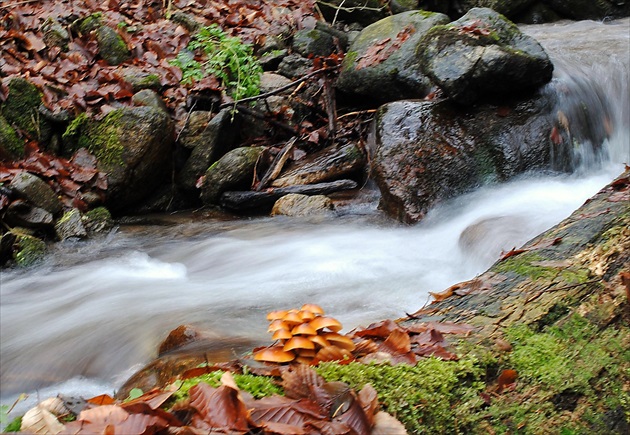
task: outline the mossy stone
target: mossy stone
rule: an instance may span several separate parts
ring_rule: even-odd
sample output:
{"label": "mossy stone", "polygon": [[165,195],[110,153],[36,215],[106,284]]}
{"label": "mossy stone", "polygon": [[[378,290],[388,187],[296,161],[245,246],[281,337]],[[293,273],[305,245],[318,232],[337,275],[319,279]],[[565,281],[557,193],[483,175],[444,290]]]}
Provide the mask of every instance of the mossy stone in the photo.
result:
{"label": "mossy stone", "polygon": [[38,109],[42,103],[42,95],[35,85],[22,78],[15,78],[10,81],[8,86],[9,90],[7,98],[2,107],[2,114],[8,122],[24,132],[33,139],[43,142],[47,142],[50,138],[51,134],[51,125],[40,114]]}
{"label": "mossy stone", "polygon": [[69,34],[65,27],[55,19],[50,17],[42,24],[43,39],[48,47],[59,47],[64,51],[68,51],[68,44],[70,40]]}
{"label": "mossy stone", "polygon": [[73,27],[77,30],[82,34],[86,34],[92,31],[97,29],[102,26],[102,12],[98,12],[90,15],[84,18],[78,20],[73,23]]}
{"label": "mossy stone", "polygon": [[44,241],[36,237],[27,234],[17,233],[16,238],[13,257],[17,265],[21,267],[26,267],[34,265],[43,260],[47,249]]}
{"label": "mossy stone", "polygon": [[96,37],[99,48],[99,54],[109,65],[118,65],[129,59],[131,54],[126,44],[119,34],[113,29],[107,26],[101,26],[96,31]]}
{"label": "mossy stone", "polygon": [[111,214],[105,207],[98,207],[85,213],[82,217],[83,224],[89,234],[94,234],[107,232],[113,228],[114,224]]}
{"label": "mossy stone", "polygon": [[4,154],[13,157],[21,157],[24,153],[24,142],[18,136],[16,132],[2,115],[0,115],[0,156]]}

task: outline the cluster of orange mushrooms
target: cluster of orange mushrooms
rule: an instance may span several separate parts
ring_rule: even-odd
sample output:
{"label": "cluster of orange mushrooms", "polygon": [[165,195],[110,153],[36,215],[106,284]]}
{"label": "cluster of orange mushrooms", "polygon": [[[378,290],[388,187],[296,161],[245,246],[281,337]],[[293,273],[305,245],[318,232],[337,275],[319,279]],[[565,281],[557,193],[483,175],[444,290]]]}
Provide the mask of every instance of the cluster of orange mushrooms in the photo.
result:
{"label": "cluster of orange mushrooms", "polygon": [[279,363],[295,362],[312,365],[325,361],[332,361],[353,358],[351,353],[355,348],[355,344],[352,339],[338,332],[343,328],[339,321],[331,317],[324,316],[324,310],[316,304],[304,304],[300,310],[294,309],[268,312],[267,319],[271,322],[267,331],[273,334],[272,338],[275,343],[254,353],[254,360],[261,361]]}

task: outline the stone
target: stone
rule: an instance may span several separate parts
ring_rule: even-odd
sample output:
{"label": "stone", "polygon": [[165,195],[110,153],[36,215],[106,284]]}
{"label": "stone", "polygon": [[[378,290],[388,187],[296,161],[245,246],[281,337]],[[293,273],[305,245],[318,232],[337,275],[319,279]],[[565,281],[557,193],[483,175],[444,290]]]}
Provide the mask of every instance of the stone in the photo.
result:
{"label": "stone", "polygon": [[62,241],[71,238],[84,238],[87,236],[87,232],[82,222],[82,217],[80,211],[77,209],[71,209],[63,214],[63,215],[55,224],[55,232],[58,239]]}
{"label": "stone", "polygon": [[515,17],[520,13],[537,2],[537,0],[461,0],[459,4],[459,9],[462,14],[467,11],[474,8],[486,8],[491,9],[511,19]]}
{"label": "stone", "polygon": [[19,138],[15,130],[1,114],[0,116],[0,159],[5,158],[9,160],[13,158],[17,158],[23,156],[24,152],[24,141]]}
{"label": "stone", "polygon": [[85,213],[81,218],[83,226],[90,236],[97,234],[106,233],[110,231],[114,226],[114,222],[110,213],[105,207],[97,207]]}
{"label": "stone", "polygon": [[197,21],[194,15],[189,14],[179,11],[175,11],[170,15],[170,20],[180,25],[190,32],[192,33],[196,31],[203,26]]}
{"label": "stone", "polygon": [[177,177],[177,185],[186,190],[197,190],[197,180],[206,172],[207,168],[235,145],[241,121],[240,115],[233,116],[231,108],[225,108],[210,119],[212,115],[210,112],[193,112],[194,118],[192,114],[188,125],[180,138],[180,143],[187,148],[192,148],[192,152],[184,164]]}
{"label": "stone", "polygon": [[70,40],[70,36],[66,28],[55,18],[49,16],[44,23],[41,28],[43,35],[43,40],[48,47],[59,47],[63,51],[67,51]]}
{"label": "stone", "polygon": [[13,258],[17,265],[21,267],[27,267],[32,266],[42,261],[47,251],[46,243],[42,240],[26,233],[18,229],[14,228],[13,231],[16,237],[13,247]]}
{"label": "stone", "polygon": [[148,73],[138,69],[126,69],[124,73],[123,78],[126,83],[130,84],[134,93],[138,92],[145,89],[150,89],[158,92],[162,86],[160,77],[158,74]]}
{"label": "stone", "polygon": [[9,124],[25,133],[32,139],[37,140],[44,144],[48,142],[52,134],[52,127],[50,123],[39,114],[39,108],[43,102],[42,95],[37,87],[25,79],[21,78],[12,78],[8,85],[8,94],[6,99],[0,108],[1,113]]}
{"label": "stone", "polygon": [[131,54],[126,44],[119,34],[115,30],[108,26],[103,25],[96,30],[96,38],[99,49],[99,54],[109,65],[119,65],[130,58]]}
{"label": "stone", "polygon": [[410,11],[385,18],[363,29],[351,44],[344,59],[336,86],[341,92],[369,99],[370,104],[381,103],[408,98],[421,98],[429,94],[432,84],[421,70],[416,54],[416,47],[423,35],[436,25],[448,23],[449,19],[447,15],[420,11]]}
{"label": "stone", "polygon": [[286,77],[293,78],[299,78],[311,72],[313,64],[312,60],[303,57],[297,54],[292,53],[284,57],[278,66],[278,73]]}
{"label": "stone", "polygon": [[228,190],[241,190],[250,187],[254,176],[254,169],[259,157],[263,150],[261,147],[240,147],[229,152],[207,169],[204,180],[201,187],[201,200],[206,205],[211,205],[218,204],[221,194]]}
{"label": "stone", "polygon": [[[99,121],[85,117],[70,126],[64,135],[69,153],[84,147],[97,158],[99,171],[107,174],[108,184],[106,204],[110,210],[117,211],[136,204],[155,190],[163,182],[169,179],[171,175],[170,167],[175,136],[174,125],[169,115],[163,111],[152,107],[145,106],[113,110]],[[72,128],[72,134],[67,133]]]}
{"label": "stone", "polygon": [[[275,73],[270,72],[266,72],[262,74],[260,84],[260,93],[263,94],[269,92],[275,91],[275,90],[288,85],[292,83],[293,81],[282,75]],[[289,88],[283,93],[291,93],[293,89]]]}
{"label": "stone", "polygon": [[133,104],[140,107],[145,106],[152,107],[156,109],[160,110],[167,114],[169,113],[166,105],[159,94],[153,90],[149,89],[144,89],[137,92],[133,95],[132,100]]}
{"label": "stone", "polygon": [[282,215],[295,217],[324,216],[330,215],[334,207],[331,199],[323,195],[315,195],[311,196],[298,194],[288,194],[277,200],[272,208],[271,215]]}
{"label": "stone", "polygon": [[9,185],[18,196],[25,199],[34,205],[45,210],[53,215],[57,214],[62,210],[62,205],[57,195],[49,185],[40,178],[28,172],[24,171],[15,176]]}
{"label": "stone", "polygon": [[296,32],[293,37],[292,47],[294,51],[305,57],[314,56],[328,56],[335,51],[335,43],[332,35],[326,32],[316,29],[309,30],[304,29]]}
{"label": "stone", "polygon": [[294,185],[313,184],[343,178],[349,178],[350,175],[355,175],[361,172],[365,167],[366,162],[365,155],[355,143],[348,143],[344,145],[334,145],[318,152],[310,155],[303,159],[289,164],[276,180],[271,183],[272,187],[284,187]]}
{"label": "stone", "polygon": [[53,226],[53,215],[49,212],[41,208],[36,207],[24,200],[14,200],[7,208],[4,217],[5,222],[9,225],[35,229],[47,229]]}
{"label": "stone", "polygon": [[541,45],[531,37],[524,34],[511,22],[501,15],[489,9],[481,8],[474,8],[458,20],[446,25],[436,26],[426,33],[418,45],[418,60],[423,72],[451,98],[461,104],[473,104],[478,101],[524,93],[533,91],[552,79],[553,65]]}

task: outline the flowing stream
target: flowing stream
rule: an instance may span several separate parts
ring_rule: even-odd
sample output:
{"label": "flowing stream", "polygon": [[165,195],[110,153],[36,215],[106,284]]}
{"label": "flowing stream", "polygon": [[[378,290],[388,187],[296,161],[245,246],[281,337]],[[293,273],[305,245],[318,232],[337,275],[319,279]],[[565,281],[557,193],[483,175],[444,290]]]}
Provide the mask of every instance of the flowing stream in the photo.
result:
{"label": "flowing stream", "polygon": [[504,251],[519,245],[562,220],[623,170],[623,163],[630,163],[628,70],[630,19],[610,23],[584,22],[526,26],[522,29],[543,43],[556,65],[556,76],[590,107],[612,107],[614,132],[600,155],[582,153],[580,170],[570,176],[530,175],[502,185],[489,186],[456,199],[431,212],[425,221],[415,226],[400,226],[377,211],[378,192],[368,185],[362,193],[364,200],[355,205],[341,207],[336,218],[316,219],[276,218],[234,219],[202,219],[191,214],[161,217],[162,225],[125,226],[98,240],[60,244],[44,264],[28,270],[4,270],[0,276],[0,391],[2,403],[12,403],[18,393],[31,392],[32,402],[60,392],[86,396],[113,392],[131,372],[155,357],[157,345],[172,329],[185,322],[209,330],[237,352],[269,341],[265,312],[274,309],[298,307],[307,302],[318,303],[344,324],[344,331],[385,318],[396,318],[419,309],[428,301],[428,291],[438,291],[483,272]]}

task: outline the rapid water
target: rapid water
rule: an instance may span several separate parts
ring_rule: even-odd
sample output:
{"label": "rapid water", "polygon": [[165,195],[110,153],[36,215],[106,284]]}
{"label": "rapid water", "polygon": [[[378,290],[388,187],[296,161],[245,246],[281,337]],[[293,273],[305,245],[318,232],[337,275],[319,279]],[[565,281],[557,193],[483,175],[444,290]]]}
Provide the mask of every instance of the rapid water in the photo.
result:
{"label": "rapid water", "polygon": [[265,218],[234,220],[202,220],[187,216],[169,218],[170,225],[126,226],[102,239],[58,245],[46,263],[33,269],[2,271],[0,278],[0,391],[2,403],[12,403],[18,393],[29,392],[33,401],[60,393],[88,396],[114,391],[132,371],[155,356],[157,346],[170,330],[183,323],[194,324],[215,334],[218,341],[244,344],[249,349],[256,343],[269,343],[265,313],[273,309],[297,307],[306,302],[318,303],[344,324],[344,331],[385,318],[397,318],[421,308],[428,300],[428,291],[438,291],[483,272],[503,251],[518,246],[563,219],[623,170],[623,163],[630,162],[628,89],[630,19],[607,24],[586,22],[523,27],[546,47],[556,64],[556,76],[590,105],[605,110],[613,132],[602,154],[579,150],[583,164],[577,174],[561,176],[531,175],[502,185],[486,187],[456,199],[431,212],[425,221],[415,226],[401,226],[377,212],[375,191],[365,188],[366,201],[359,205],[342,207],[338,218],[320,220]]}

